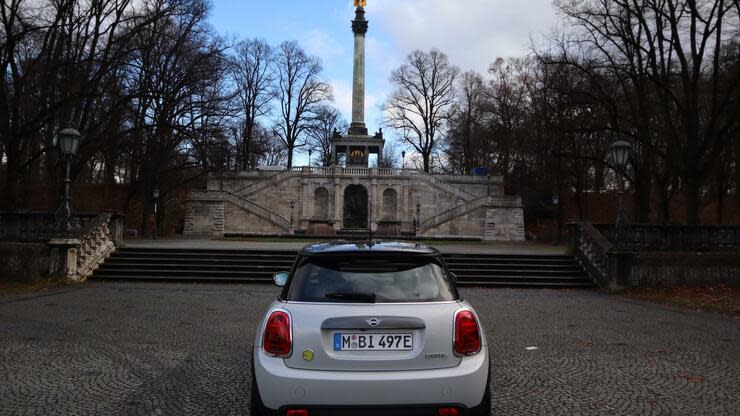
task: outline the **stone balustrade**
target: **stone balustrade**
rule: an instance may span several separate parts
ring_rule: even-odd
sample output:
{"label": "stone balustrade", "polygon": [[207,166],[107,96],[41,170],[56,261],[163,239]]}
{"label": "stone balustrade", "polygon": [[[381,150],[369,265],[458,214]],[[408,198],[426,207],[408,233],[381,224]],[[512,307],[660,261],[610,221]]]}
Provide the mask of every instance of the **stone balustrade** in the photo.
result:
{"label": "stone balustrade", "polygon": [[49,274],[53,277],[58,277],[77,282],[86,280],[99,265],[115,250],[116,244],[122,237],[123,231],[123,216],[109,213],[105,213],[97,216],[91,221],[79,232],[72,236],[50,239],[49,244],[51,250],[49,264]]}
{"label": "stone balustrade", "polygon": [[581,263],[585,268],[591,277],[603,287],[607,285],[609,271],[608,268],[608,256],[613,247],[612,243],[607,240],[592,224],[586,222],[570,223],[570,244],[569,248],[570,254],[574,255]]}

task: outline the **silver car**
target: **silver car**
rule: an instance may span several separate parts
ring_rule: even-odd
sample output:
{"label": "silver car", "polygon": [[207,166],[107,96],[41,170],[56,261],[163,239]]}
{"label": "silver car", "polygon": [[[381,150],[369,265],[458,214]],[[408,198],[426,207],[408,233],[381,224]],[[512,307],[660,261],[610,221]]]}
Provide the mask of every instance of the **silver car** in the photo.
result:
{"label": "silver car", "polygon": [[324,415],[433,415],[437,416],[490,415],[489,360],[486,337],[479,319],[472,306],[460,297],[455,287],[455,277],[447,269],[438,251],[418,244],[398,242],[376,242],[358,243],[335,242],[310,245],[301,250],[290,272],[276,274],[273,281],[283,288],[281,295],[271,304],[257,329],[253,350],[251,415],[317,416]]}

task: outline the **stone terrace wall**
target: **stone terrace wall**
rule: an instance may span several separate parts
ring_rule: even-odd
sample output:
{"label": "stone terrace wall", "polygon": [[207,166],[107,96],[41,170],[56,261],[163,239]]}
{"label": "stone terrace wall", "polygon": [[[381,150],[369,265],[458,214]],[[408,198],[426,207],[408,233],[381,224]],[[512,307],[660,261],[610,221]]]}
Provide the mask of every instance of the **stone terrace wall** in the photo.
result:
{"label": "stone terrace wall", "polygon": [[[503,195],[503,178],[460,175],[431,175],[411,170],[366,168],[295,168],[289,171],[226,172],[210,176],[207,182],[209,196],[189,199],[187,203],[185,222],[185,235],[283,235],[294,231],[301,232],[307,229],[310,222],[318,219],[332,222],[337,230],[343,228],[344,190],[351,185],[363,185],[367,190],[371,208],[369,218],[373,231],[377,230],[377,221],[398,221],[402,232],[413,233],[414,220],[424,220],[487,195]],[[424,236],[469,237],[502,240],[520,240],[518,230],[522,227],[521,210],[498,207],[494,210],[486,209],[473,210],[425,232]],[[283,224],[276,224],[257,214],[244,200],[285,219],[294,219],[290,230]],[[395,204],[388,209],[383,195],[387,192],[395,196]],[[325,202],[314,200],[320,194]],[[421,206],[417,218],[417,203]],[[232,197],[219,199],[219,195]],[[295,206],[291,211],[291,201]]]}
{"label": "stone terrace wall", "polygon": [[740,286],[740,252],[716,252],[712,253],[682,252],[642,252],[635,256],[632,267],[632,286],[679,286],[683,285],[696,286],[724,284],[732,286]]}
{"label": "stone terrace wall", "polygon": [[50,248],[46,243],[22,242],[0,242],[0,281],[10,281],[22,283],[37,283],[48,275],[49,270]]}

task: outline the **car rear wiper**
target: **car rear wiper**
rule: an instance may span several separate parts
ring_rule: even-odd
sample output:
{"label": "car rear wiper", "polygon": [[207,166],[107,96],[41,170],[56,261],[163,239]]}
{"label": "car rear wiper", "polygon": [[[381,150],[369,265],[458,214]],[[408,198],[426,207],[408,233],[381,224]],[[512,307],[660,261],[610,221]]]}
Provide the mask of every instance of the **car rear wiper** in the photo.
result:
{"label": "car rear wiper", "polygon": [[350,301],[358,301],[368,303],[375,303],[376,297],[375,293],[367,293],[345,292],[340,293],[327,293],[325,296],[326,298],[343,300]]}

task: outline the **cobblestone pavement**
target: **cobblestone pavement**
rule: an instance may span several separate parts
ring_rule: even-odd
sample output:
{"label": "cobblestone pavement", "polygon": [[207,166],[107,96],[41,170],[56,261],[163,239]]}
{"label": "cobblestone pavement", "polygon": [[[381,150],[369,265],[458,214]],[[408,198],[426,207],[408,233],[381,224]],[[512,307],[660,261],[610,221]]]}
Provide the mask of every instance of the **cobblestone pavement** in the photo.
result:
{"label": "cobblestone pavement", "polygon": [[[205,285],[147,283],[91,282],[81,287],[53,290],[36,294],[0,297],[0,414],[5,415],[190,415],[247,414],[249,398],[249,350],[255,322],[278,290],[269,286]],[[467,288],[461,291],[478,308],[491,339],[493,410],[497,415],[731,415],[740,407],[740,325],[737,319],[582,291],[522,290]]]}

